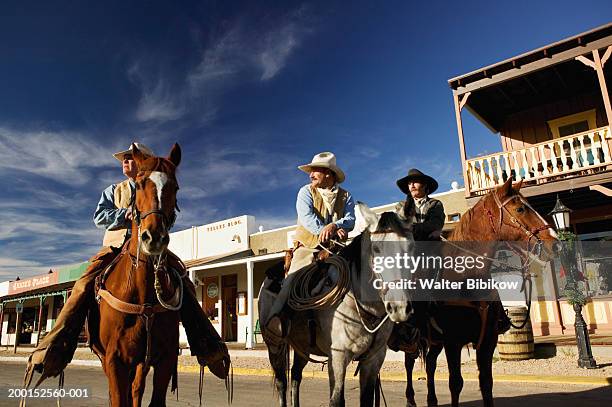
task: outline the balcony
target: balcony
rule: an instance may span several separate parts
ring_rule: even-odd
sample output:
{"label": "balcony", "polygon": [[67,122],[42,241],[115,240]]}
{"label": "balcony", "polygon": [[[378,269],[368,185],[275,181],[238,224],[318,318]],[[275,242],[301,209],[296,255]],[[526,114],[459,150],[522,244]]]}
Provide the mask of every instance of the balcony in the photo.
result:
{"label": "balcony", "polygon": [[465,167],[467,184],[466,193],[471,197],[483,195],[491,189],[502,184],[511,176],[515,182],[522,180],[524,186],[540,185],[565,180],[569,178],[595,174],[606,171],[606,166],[612,164],[609,142],[610,134],[610,125],[609,126],[550,140],[517,150],[498,153],[466,160]]}

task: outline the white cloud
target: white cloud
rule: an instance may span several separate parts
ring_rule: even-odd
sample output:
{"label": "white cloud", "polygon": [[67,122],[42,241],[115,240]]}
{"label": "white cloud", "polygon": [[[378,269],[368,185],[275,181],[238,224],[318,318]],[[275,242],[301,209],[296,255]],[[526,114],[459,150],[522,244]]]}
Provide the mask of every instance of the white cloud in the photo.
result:
{"label": "white cloud", "polygon": [[141,96],[135,114],[136,120],[143,122],[153,120],[168,121],[175,120],[183,116],[186,112],[186,108],[184,98],[180,94],[182,91],[177,92],[173,91],[174,87],[169,84],[163,77],[157,76],[153,78],[148,78],[144,70],[137,64],[133,64],[128,70],[128,77],[141,88]]}
{"label": "white cloud", "polygon": [[301,174],[295,170],[296,158],[288,155],[284,156],[259,149],[219,147],[208,145],[199,156],[197,163],[191,163],[198,168],[185,167],[180,180],[181,186],[179,193],[179,198],[198,199],[221,195],[231,192],[236,192],[252,194],[294,184]]}
{"label": "white cloud", "polygon": [[128,71],[128,77],[141,88],[141,95],[135,113],[135,119],[140,122],[157,121],[162,122],[176,120],[190,113],[196,113],[199,120],[208,123],[216,118],[220,96],[231,87],[257,78],[262,82],[271,80],[279,74],[286,65],[290,57],[312,30],[305,7],[301,7],[276,21],[265,21],[260,24],[249,24],[246,18],[235,19],[218,33],[213,32],[209,41],[202,53],[199,63],[185,74],[183,80],[170,81],[157,62],[141,60],[131,65]]}
{"label": "white cloud", "polygon": [[0,177],[15,171],[23,171],[34,175],[52,179],[57,182],[72,185],[82,185],[90,181],[83,170],[87,168],[99,168],[105,166],[112,165],[114,160],[112,154],[115,150],[91,140],[86,139],[82,134],[67,132],[32,131],[14,130],[6,127],[0,127]]}

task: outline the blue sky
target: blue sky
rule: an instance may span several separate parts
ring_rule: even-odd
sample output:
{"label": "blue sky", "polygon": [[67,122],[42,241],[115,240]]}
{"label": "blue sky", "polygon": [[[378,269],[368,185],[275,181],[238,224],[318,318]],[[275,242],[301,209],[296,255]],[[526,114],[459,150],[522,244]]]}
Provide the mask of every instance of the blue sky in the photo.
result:
{"label": "blue sky", "polygon": [[[143,142],[164,156],[175,141],[184,149],[179,177],[181,209],[175,230],[244,214],[254,215],[267,229],[294,223],[296,191],[308,180],[295,166],[309,162],[314,154],[327,150],[335,152],[348,177],[344,185],[359,200],[375,206],[403,198],[394,183],[411,167],[418,167],[436,177],[445,191],[453,180],[461,181],[459,153],[449,78],[607,23],[612,13],[610,1],[563,1],[459,2],[441,1],[199,2],[125,1],[37,3],[10,1],[0,8],[0,281],[38,274],[52,268],[85,260],[97,251],[103,234],[90,221],[101,192],[108,185],[122,180],[121,170],[111,153],[125,148],[133,140]],[[464,119],[468,156],[500,150],[499,140],[467,114]]]}

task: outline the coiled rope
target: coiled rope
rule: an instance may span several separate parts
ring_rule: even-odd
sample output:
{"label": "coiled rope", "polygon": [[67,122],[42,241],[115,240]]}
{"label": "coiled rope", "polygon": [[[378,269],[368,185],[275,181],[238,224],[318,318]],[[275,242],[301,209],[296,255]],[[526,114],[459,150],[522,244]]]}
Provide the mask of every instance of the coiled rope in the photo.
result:
{"label": "coiled rope", "polygon": [[293,279],[289,297],[287,303],[291,308],[297,311],[314,310],[330,307],[340,302],[350,290],[350,281],[349,264],[343,257],[336,255],[332,255],[323,261],[331,266],[337,267],[339,277],[337,283],[332,287],[330,291],[321,293],[317,295],[311,295],[311,283],[315,284],[320,281],[319,268],[319,264],[316,262],[298,271]]}

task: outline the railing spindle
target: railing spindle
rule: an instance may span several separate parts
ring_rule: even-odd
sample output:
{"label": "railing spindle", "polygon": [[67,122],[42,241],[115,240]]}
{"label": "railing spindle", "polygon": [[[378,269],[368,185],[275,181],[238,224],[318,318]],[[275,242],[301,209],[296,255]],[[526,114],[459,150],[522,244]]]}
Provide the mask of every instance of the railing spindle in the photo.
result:
{"label": "railing spindle", "polygon": [[543,144],[538,146],[538,147],[540,154],[540,161],[542,165],[543,169],[542,174],[545,176],[549,175],[550,173],[548,169],[548,165],[547,159],[545,153],[545,147]]}
{"label": "railing spindle", "polygon": [[563,145],[564,144],[564,140],[559,140],[557,143],[560,149],[560,155],[561,161],[563,165],[563,171],[569,171],[569,167],[567,163],[567,159]]}

